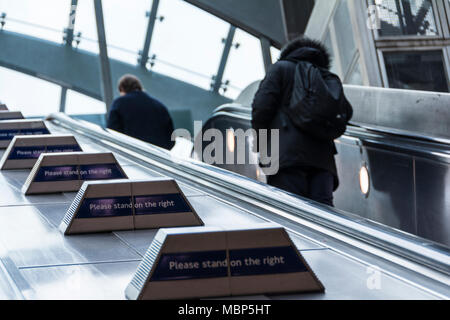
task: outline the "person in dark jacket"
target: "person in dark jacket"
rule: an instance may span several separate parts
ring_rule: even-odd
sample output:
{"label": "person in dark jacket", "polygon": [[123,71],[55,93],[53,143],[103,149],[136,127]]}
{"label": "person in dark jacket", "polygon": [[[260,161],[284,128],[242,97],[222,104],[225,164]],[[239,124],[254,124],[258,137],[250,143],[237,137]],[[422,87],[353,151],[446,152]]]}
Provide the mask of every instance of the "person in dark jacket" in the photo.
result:
{"label": "person in dark jacket", "polygon": [[139,79],[131,75],[125,75],[119,81],[118,89],[121,96],[113,102],[108,118],[107,128],[108,128],[149,143],[169,150],[173,148],[174,144],[171,140],[171,136],[174,130],[173,122],[167,109],[163,104],[143,91],[143,88]]}
{"label": "person in dark jacket", "polygon": [[279,129],[280,138],[279,145],[279,170],[277,174],[268,177],[268,184],[312,200],[333,206],[333,193],[337,188],[339,183],[336,165],[334,157],[337,152],[333,141],[320,140],[298,129],[283,110],[289,106],[293,89],[295,72],[298,61],[306,61],[320,68],[330,70],[331,59],[327,49],[319,42],[303,37],[292,41],[282,50],[279,61],[271,66],[265,78],[261,83],[258,91],[255,96],[252,107],[252,127],[257,131],[261,129]]}

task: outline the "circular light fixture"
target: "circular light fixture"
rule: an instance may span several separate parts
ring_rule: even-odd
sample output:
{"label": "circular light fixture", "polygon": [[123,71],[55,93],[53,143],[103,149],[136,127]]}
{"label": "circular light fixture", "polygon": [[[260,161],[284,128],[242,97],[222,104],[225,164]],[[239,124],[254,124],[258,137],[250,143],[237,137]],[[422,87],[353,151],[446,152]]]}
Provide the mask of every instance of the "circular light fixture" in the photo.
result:
{"label": "circular light fixture", "polygon": [[367,197],[369,195],[370,189],[370,177],[369,172],[366,165],[364,164],[361,168],[359,172],[359,180],[361,192]]}
{"label": "circular light fixture", "polygon": [[234,130],[232,129],[228,129],[227,132],[227,146],[228,150],[230,153],[234,153],[235,149],[235,139]]}

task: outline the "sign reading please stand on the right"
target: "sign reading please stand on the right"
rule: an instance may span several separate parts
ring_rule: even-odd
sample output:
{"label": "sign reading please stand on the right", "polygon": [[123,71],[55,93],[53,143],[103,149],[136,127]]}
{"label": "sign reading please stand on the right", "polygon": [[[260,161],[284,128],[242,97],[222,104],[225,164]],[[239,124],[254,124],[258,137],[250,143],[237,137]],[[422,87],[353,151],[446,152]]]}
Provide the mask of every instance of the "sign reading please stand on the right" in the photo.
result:
{"label": "sign reading please stand on the right", "polygon": [[203,298],[276,293],[311,292],[324,292],[324,287],[290,239],[284,228],[264,224],[241,229],[205,228],[160,229],[126,291],[126,298],[131,299],[180,299]]}

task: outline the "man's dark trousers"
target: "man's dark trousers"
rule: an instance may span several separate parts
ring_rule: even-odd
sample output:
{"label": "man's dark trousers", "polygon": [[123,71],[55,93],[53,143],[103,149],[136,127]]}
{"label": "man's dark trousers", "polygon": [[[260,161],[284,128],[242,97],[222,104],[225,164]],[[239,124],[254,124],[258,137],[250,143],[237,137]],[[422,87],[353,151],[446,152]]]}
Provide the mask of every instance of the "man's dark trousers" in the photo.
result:
{"label": "man's dark trousers", "polygon": [[309,167],[293,167],[289,168],[281,169],[276,175],[268,177],[268,184],[300,196],[325,204],[329,206],[333,206],[333,197],[334,179],[333,174],[325,170]]}

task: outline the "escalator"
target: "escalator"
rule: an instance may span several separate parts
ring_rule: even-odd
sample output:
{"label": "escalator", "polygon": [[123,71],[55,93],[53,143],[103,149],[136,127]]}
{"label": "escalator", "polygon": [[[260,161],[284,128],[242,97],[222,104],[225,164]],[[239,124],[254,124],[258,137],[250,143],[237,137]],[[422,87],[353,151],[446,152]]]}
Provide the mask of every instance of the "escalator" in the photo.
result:
{"label": "escalator", "polygon": [[[281,299],[449,299],[449,248],[345,212],[324,206],[296,197],[244,176],[190,159],[179,158],[167,151],[86,122],[72,119],[62,114],[54,114],[47,119],[48,129],[54,134],[74,134],[85,152],[113,152],[130,179],[149,179],[153,177],[171,177],[177,180],[190,202],[207,226],[239,227],[270,222],[280,225],[286,229],[295,244],[326,288],[325,294],[317,293],[261,296],[256,298]],[[131,279],[158,230],[120,231],[110,233],[65,236],[59,232],[58,226],[75,197],[75,193],[28,196],[21,195],[20,189],[29,174],[28,170],[0,171],[1,192],[0,209],[0,292],[0,296],[30,299],[123,299],[125,287]],[[367,284],[374,273],[378,276],[381,286],[374,288]]]}
{"label": "escalator", "polygon": [[[421,135],[402,130],[397,130],[371,125],[351,123],[343,136],[335,141],[338,152],[336,159],[340,181],[340,186],[333,196],[336,208],[362,217],[445,245],[450,247],[450,195],[450,140]],[[227,131],[241,129],[245,131],[251,128],[251,109],[238,104],[230,104],[218,108],[203,128],[203,132],[209,129],[216,129],[226,136]],[[253,179],[265,181],[261,170],[247,159],[246,164],[224,164],[218,166]],[[246,139],[246,151],[252,151],[251,140]]]}

